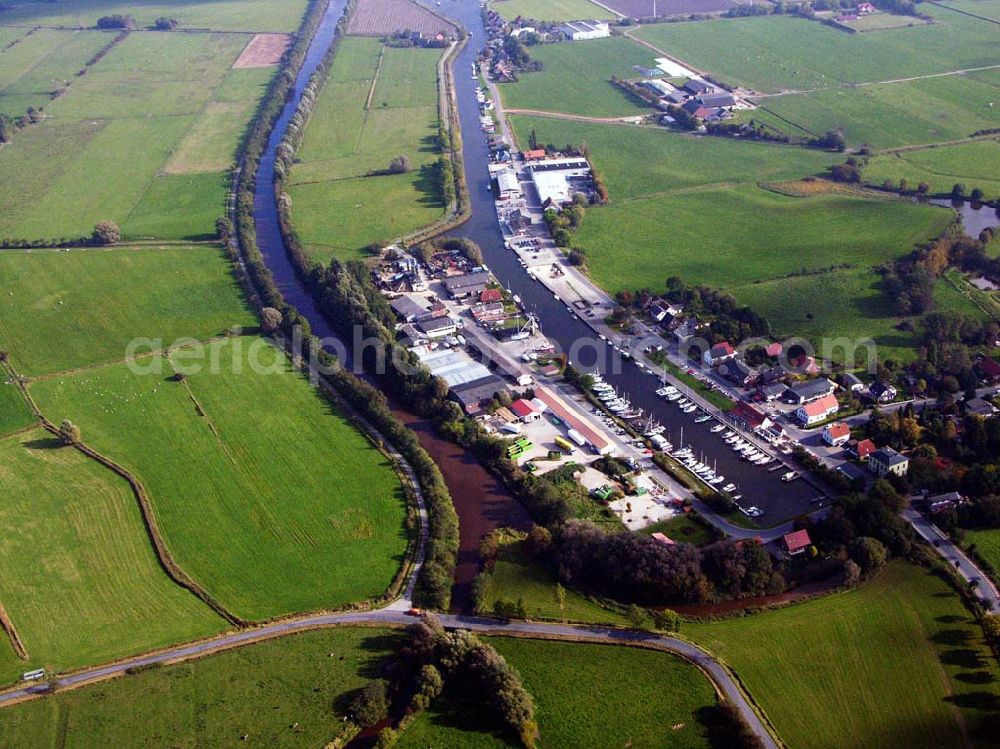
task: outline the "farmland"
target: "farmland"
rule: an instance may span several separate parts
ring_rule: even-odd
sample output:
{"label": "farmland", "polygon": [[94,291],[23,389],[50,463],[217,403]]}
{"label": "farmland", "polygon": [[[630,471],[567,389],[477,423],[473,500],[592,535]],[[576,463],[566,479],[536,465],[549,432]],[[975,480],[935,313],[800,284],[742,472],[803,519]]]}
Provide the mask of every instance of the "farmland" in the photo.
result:
{"label": "farmland", "polygon": [[[436,67],[441,50],[383,47],[379,40],[349,37],[341,45],[312,115],[288,182],[294,224],[307,249],[323,263],[334,256],[344,259],[365,257],[368,244],[389,240],[437,220],[445,210],[432,171],[439,154]],[[406,173],[388,174],[389,160],[403,155],[411,167]]]}
{"label": "farmland", "polygon": [[8,381],[9,377],[4,370],[0,368],[0,436],[29,426],[34,422],[34,417],[27,403],[15,382]]}
{"label": "farmland", "polygon": [[430,10],[410,0],[360,0],[348,24],[348,33],[353,35],[386,36],[398,31],[406,30],[419,32],[428,37],[433,37],[440,32],[448,36],[456,36],[457,30],[454,25]]}
{"label": "farmland", "polygon": [[966,534],[966,540],[968,544],[975,544],[978,550],[980,555],[993,565],[995,570],[1000,570],[1000,531],[993,529],[983,530],[968,531]]}
{"label": "farmland", "polygon": [[983,640],[981,629],[963,606],[959,596],[929,571],[896,562],[860,589],[818,599],[779,610],[723,622],[686,625],[684,633],[712,650],[733,668],[790,747],[905,746],[915,749],[965,745],[964,732],[973,746],[988,746],[995,739],[990,712],[998,697],[996,665]]}
{"label": "farmland", "polygon": [[500,91],[506,108],[557,112],[596,117],[626,116],[649,112],[649,106],[613,84],[611,77],[632,78],[637,75],[631,66],[638,65],[649,66],[654,64],[655,53],[621,36],[603,39],[536,46],[531,49],[532,58],[542,63],[542,71],[521,74],[517,82],[500,84]]}
{"label": "farmland", "polygon": [[840,128],[849,144],[856,145],[867,143],[878,149],[961,139],[980,131],[1000,127],[1000,111],[991,105],[1000,95],[1000,85],[993,81],[967,76],[944,76],[919,80],[871,85],[855,88],[833,88],[811,93],[770,97],[759,100],[761,105],[772,113],[816,135]]}
{"label": "farmland", "polygon": [[492,3],[492,8],[506,19],[513,19],[519,16],[546,22],[551,22],[593,19],[614,19],[615,15],[587,0],[497,0]]}
{"label": "farmland", "polygon": [[354,690],[364,686],[378,662],[389,654],[397,638],[384,630],[364,628],[334,628],[269,641],[63,693],[0,711],[0,748],[61,745],[71,749],[99,746],[236,746],[242,734],[251,737],[251,743],[276,749],[326,745],[342,732],[342,717]]}
{"label": "farmland", "polygon": [[994,0],[949,0],[946,2],[941,3],[942,6],[996,21],[1000,23],[1000,5]]}
{"label": "farmland", "polygon": [[[0,113],[13,117],[23,115],[29,107],[41,108],[47,105],[55,92],[71,84],[75,75],[97,52],[115,37],[111,33],[92,31],[73,31],[50,29],[38,29],[28,33],[23,29],[18,29],[15,44],[0,52]],[[0,50],[4,47],[4,35],[0,40]]]}
{"label": "farmland", "polygon": [[603,4],[628,17],[639,18],[657,16],[666,16],[682,14],[701,14],[716,13],[733,7],[737,4],[731,0],[656,0],[655,4],[653,0],[605,0]]}
{"label": "farmland", "polygon": [[888,153],[874,156],[864,170],[863,176],[866,181],[873,184],[881,184],[888,179],[898,184],[899,180],[905,180],[912,189],[922,182],[928,183],[931,193],[950,193],[955,183],[965,184],[967,192],[980,187],[988,200],[1000,196],[1000,140],[983,140],[952,146],[943,146],[929,149]]}
{"label": "farmland", "polygon": [[[899,348],[913,347],[914,339],[893,329],[898,320],[877,288],[869,267],[909,252],[916,243],[937,236],[955,217],[947,210],[903,201],[837,193],[793,197],[757,187],[757,183],[785,180],[791,173],[816,174],[839,157],[827,153],[719,139],[700,139],[615,126],[516,118],[516,128],[523,143],[532,128],[540,143],[587,143],[612,195],[609,206],[590,210],[573,243],[587,252],[590,272],[595,281],[610,292],[660,287],[671,274],[728,290],[763,315],[779,335],[804,335],[815,341],[822,336],[874,337],[879,344]],[[800,305],[788,305],[789,298],[800,299]]]}
{"label": "farmland", "polygon": [[[167,543],[181,567],[239,616],[257,620],[297,611],[336,606],[383,594],[398,569],[407,544],[401,486],[389,462],[309,385],[304,377],[292,371],[283,354],[253,337],[227,339],[204,348],[203,369],[178,382],[167,378],[190,361],[191,352],[175,351],[170,362],[158,357],[145,362],[147,371],[133,374],[126,365],[113,365],[35,383],[30,389],[43,411],[56,422],[68,417],[81,426],[87,443],[134,471],[148,490]],[[353,479],[365,475],[363,486]]]}
{"label": "farmland", "polygon": [[61,0],[57,4],[40,0],[8,0],[6,10],[0,13],[0,24],[32,24],[80,28],[93,27],[100,16],[119,14],[128,14],[134,17],[137,25],[149,26],[159,17],[169,17],[178,20],[182,28],[250,32],[262,31],[293,32],[299,28],[308,0],[252,0],[248,2],[234,3],[229,0],[207,0],[199,2],[155,1],[138,3],[121,0]]}
{"label": "farmland", "polygon": [[644,27],[636,35],[668,53],[718,77],[725,82],[764,92],[787,90],[808,90],[839,85],[888,80],[996,65],[994,24],[959,14],[940,7],[930,6],[921,10],[933,16],[937,23],[893,30],[884,33],[851,35],[809,20],[787,16],[777,16],[677,24],[662,24]]}
{"label": "farmland", "polygon": [[[45,109],[46,119],[17,133],[14,143],[0,150],[0,200],[6,208],[0,216],[0,237],[56,240],[87,235],[98,220],[111,220],[121,225],[126,235],[172,239],[200,238],[213,233],[214,219],[223,213],[228,184],[228,170],[235,161],[235,151],[272,70],[228,70],[249,39],[244,34],[168,34],[130,33]],[[72,35],[93,34],[109,41],[110,35],[93,32],[57,32]]]}
{"label": "farmland", "polygon": [[[4,294],[0,296],[0,347],[8,350],[18,373],[31,376],[71,369],[87,365],[124,359],[129,341],[141,337],[163,341],[153,348],[167,347],[180,337],[208,338],[223,333],[233,325],[252,326],[255,321],[241,300],[239,289],[221,249],[205,246],[146,247],[142,248],[118,247],[107,250],[88,249],[63,252],[48,250],[0,252],[0,277],[4,278]],[[148,353],[149,345],[137,353]]]}
{"label": "farmland", "polygon": [[[535,699],[541,746],[556,748],[629,746],[636,749],[667,746],[685,749],[710,746],[703,721],[704,709],[715,705],[716,698],[710,683],[695,667],[670,654],[614,646],[535,641],[526,639],[495,637],[488,640],[522,676],[525,686]],[[398,745],[402,749],[434,746],[458,749],[488,749],[511,746],[502,736],[490,732],[475,708],[453,698],[442,700],[407,729]]]}
{"label": "farmland", "polygon": [[168,579],[156,561],[132,493],[125,482],[72,448],[64,448],[47,432],[40,430],[0,440],[0,521],[5,529],[0,554],[4,575],[0,582],[0,598],[32,660],[12,665],[0,660],[0,682],[7,683],[28,668],[65,669],[143,651],[218,632],[225,624],[197,598]]}

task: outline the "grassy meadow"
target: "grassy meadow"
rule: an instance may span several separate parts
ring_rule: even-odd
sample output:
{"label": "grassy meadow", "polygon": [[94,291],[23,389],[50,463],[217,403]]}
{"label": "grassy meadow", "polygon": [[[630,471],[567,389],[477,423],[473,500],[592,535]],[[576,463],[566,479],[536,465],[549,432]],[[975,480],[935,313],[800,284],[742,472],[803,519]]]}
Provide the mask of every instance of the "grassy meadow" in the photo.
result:
{"label": "grassy meadow", "polygon": [[151,25],[159,17],[169,17],[178,20],[181,28],[250,32],[294,32],[300,27],[308,0],[246,0],[240,3],[229,0],[145,0],[140,3],[117,0],[61,0],[57,3],[40,0],[9,0],[4,3],[6,10],[0,12],[0,24],[34,24],[50,26],[89,27],[94,25],[99,17],[114,14],[129,14],[141,26]]}
{"label": "grassy meadow", "polygon": [[492,611],[494,600],[514,601],[523,600],[531,618],[573,621],[603,624],[625,624],[624,616],[584,597],[570,589],[565,589],[565,605],[560,607],[557,592],[557,581],[553,575],[529,555],[524,541],[510,540],[502,544],[498,552],[494,571],[483,593],[480,605],[485,612]]}
{"label": "grassy meadow", "polygon": [[637,76],[632,65],[653,66],[656,53],[624,37],[611,38],[535,46],[531,48],[531,56],[543,64],[542,71],[520,74],[518,82],[499,84],[505,108],[550,111],[596,117],[624,116],[649,113],[649,105],[613,84],[611,77],[632,78]]}
{"label": "grassy meadow", "polygon": [[[538,641],[516,638],[492,637],[488,641],[517,669],[535,702],[541,746],[570,749],[577,747],[612,747],[692,749],[712,746],[705,722],[705,710],[717,704],[713,686],[694,665],[667,653],[604,645]],[[441,700],[409,726],[398,745],[402,749],[445,747],[452,749],[488,749],[520,745],[493,731],[474,707],[453,696]]]}
{"label": "grassy meadow", "polygon": [[[378,39],[351,37],[344,39],[333,62],[327,82],[319,96],[287,183],[295,226],[308,251],[322,263],[335,256],[344,259],[364,258],[368,244],[383,242],[431,223],[442,216],[444,206],[431,174],[431,165],[438,157],[437,64],[440,50],[384,47]],[[410,172],[387,175],[390,160],[402,155],[410,162]]]}
{"label": "grassy meadow", "polygon": [[777,335],[803,335],[815,341],[825,336],[872,337],[895,354],[913,349],[914,337],[894,330],[899,320],[877,288],[872,266],[908,253],[915,244],[937,236],[955,217],[950,210],[906,201],[839,192],[793,197],[758,186],[821,173],[841,155],[797,148],[677,135],[657,130],[517,117],[515,123],[520,142],[525,142],[533,128],[540,143],[587,143],[610,192],[610,205],[589,211],[573,243],[587,252],[590,275],[607,291],[660,289],[671,275],[725,289],[766,317]]}
{"label": "grassy meadow", "polygon": [[966,536],[966,543],[976,545],[980,554],[992,564],[996,570],[1000,570],[1000,530],[992,529],[983,530],[967,531]]}
{"label": "grassy meadow", "polygon": [[972,14],[998,22],[1000,22],[1000,4],[994,0],[950,0],[940,4],[944,7],[949,8],[959,11]]}
{"label": "grassy meadow", "polygon": [[124,747],[243,747],[240,737],[247,734],[249,744],[278,749],[323,746],[336,739],[343,729],[342,721],[353,692],[366,684],[398,640],[389,631],[370,628],[332,628],[280,638],[58,694],[0,711],[0,748],[12,749],[30,746],[59,746],[68,749],[88,749],[95,746]]}
{"label": "grassy meadow", "polygon": [[54,672],[216,633],[226,624],[192,594],[172,582],[163,572],[154,555],[133,494],[125,481],[72,448],[64,448],[46,431],[38,430],[0,440],[0,522],[5,530],[0,545],[0,565],[5,570],[0,582],[0,597],[31,659],[10,664],[0,659],[0,684],[12,681],[24,671],[41,666]]}
{"label": "grassy meadow", "polygon": [[875,155],[863,171],[864,180],[873,184],[881,184],[887,179],[897,183],[903,178],[913,190],[920,182],[927,182],[932,193],[950,193],[954,183],[964,184],[968,193],[977,187],[982,189],[987,199],[1000,198],[1000,140],[989,139],[949,146],[944,146],[920,150],[895,152]]}
{"label": "grassy meadow", "polygon": [[50,102],[55,91],[77,82],[76,74],[97,52],[114,38],[114,33],[94,31],[73,31],[41,28],[36,30],[20,29],[3,30],[0,36],[0,113],[12,117],[24,115],[28,107],[45,108]]}
{"label": "grassy meadow", "polygon": [[700,519],[689,514],[679,514],[666,520],[658,522],[641,530],[643,534],[650,535],[657,532],[663,533],[676,542],[690,543],[699,546],[711,543],[716,537],[714,529],[706,525],[705,521],[699,521]]}
{"label": "grassy meadow", "polygon": [[728,83],[766,93],[788,90],[801,91],[840,85],[889,80],[997,65],[994,24],[929,4],[920,10],[932,16],[936,23],[867,34],[848,34],[813,21],[787,15],[646,26],[636,36]]}
{"label": "grassy meadow", "polygon": [[292,371],[283,353],[254,337],[232,338],[206,347],[203,358],[193,360],[204,368],[181,382],[172,380],[176,368],[186,369],[192,361],[190,351],[175,351],[169,363],[160,357],[145,361],[146,373],[131,373],[126,365],[114,365],[36,382],[30,388],[41,409],[56,423],[68,417],[81,427],[85,442],[133,471],[149,492],[163,534],[179,565],[231,610],[247,619],[262,619],[304,610],[332,607],[384,594],[399,568],[407,543],[403,489],[388,460],[321,397],[302,375]]}
{"label": "grassy meadow", "polygon": [[[224,213],[229,171],[250,118],[273,70],[229,70],[250,38],[244,34],[201,33],[177,34],[136,32],[121,41],[45,109],[46,120],[19,132],[13,143],[0,150],[0,201],[6,208],[0,215],[0,238],[60,240],[88,235],[97,221],[110,220],[121,225],[126,238],[199,239],[214,233],[214,220]],[[95,32],[57,32],[68,35],[94,34],[106,42],[113,37]],[[64,71],[68,77],[80,65]],[[3,54],[17,50],[23,41]]]}
{"label": "grassy meadow", "polygon": [[[0,275],[4,280],[4,293],[0,295],[0,347],[9,351],[13,365],[20,374],[32,376],[125,359],[129,342],[137,338],[159,339],[163,348],[184,337],[207,338],[221,334],[234,325],[253,326],[257,323],[242,300],[241,293],[222,249],[209,246],[144,246],[107,249],[0,251]],[[148,345],[136,353],[149,353]]]}
{"label": "grassy meadow", "polygon": [[491,4],[493,9],[507,19],[513,19],[519,16],[549,22],[596,19],[613,19],[617,17],[605,8],[585,0],[497,0]]}
{"label": "grassy meadow", "polygon": [[9,376],[5,370],[0,369],[0,436],[31,426],[34,422],[35,418],[28,404],[16,384],[10,380]]}
{"label": "grassy meadow", "polygon": [[855,591],[828,596],[770,612],[712,623],[686,625],[683,632],[730,664],[791,749],[834,747],[901,747],[934,749],[945,746],[991,746],[995,741],[996,706],[1000,697],[997,665],[983,639],[981,629],[949,586],[926,570],[896,561],[876,578]]}
{"label": "grassy meadow", "polygon": [[[976,132],[1000,127],[1000,110],[991,105],[1000,98],[1000,83],[965,75],[958,75],[872,85],[855,88],[833,88],[800,95],[785,95],[760,99],[759,103],[773,114],[809,132],[819,135],[831,130],[840,129],[851,146],[859,146],[866,143],[879,150],[906,145],[943,142],[967,137]],[[778,124],[778,128],[797,136],[796,128]]]}

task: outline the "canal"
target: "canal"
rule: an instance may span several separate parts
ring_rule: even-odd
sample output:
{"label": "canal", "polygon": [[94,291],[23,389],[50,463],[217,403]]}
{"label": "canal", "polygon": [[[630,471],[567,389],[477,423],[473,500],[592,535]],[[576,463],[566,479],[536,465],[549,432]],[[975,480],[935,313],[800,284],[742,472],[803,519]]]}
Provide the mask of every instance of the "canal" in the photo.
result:
{"label": "canal", "polygon": [[[480,114],[474,91],[479,83],[471,76],[472,66],[486,40],[479,5],[472,0],[446,0],[441,9],[472,32],[472,38],[455,62],[454,71],[463,140],[463,153],[472,206],[472,218],[452,233],[476,241],[482,248],[486,262],[499,280],[522,299],[527,308],[539,316],[544,333],[565,351],[569,351],[574,341],[595,337],[594,331],[580,319],[570,313],[562,302],[555,299],[544,285],[531,279],[520,265],[514,252],[506,251],[489,186],[489,150],[479,122]],[[760,467],[741,460],[710,428],[716,422],[694,423],[697,412],[689,415],[655,395],[659,381],[630,362],[624,361],[617,374],[609,362],[595,362],[606,378],[621,393],[627,393],[629,400],[667,428],[666,437],[677,447],[682,441],[717,467],[718,472],[737,485],[736,493],[743,494],[742,505],[758,505],[765,512],[758,520],[765,528],[815,508],[819,491],[801,479],[786,485],[779,480],[783,470],[770,471],[776,464]],[[591,366],[594,362],[583,361],[582,365]]]}

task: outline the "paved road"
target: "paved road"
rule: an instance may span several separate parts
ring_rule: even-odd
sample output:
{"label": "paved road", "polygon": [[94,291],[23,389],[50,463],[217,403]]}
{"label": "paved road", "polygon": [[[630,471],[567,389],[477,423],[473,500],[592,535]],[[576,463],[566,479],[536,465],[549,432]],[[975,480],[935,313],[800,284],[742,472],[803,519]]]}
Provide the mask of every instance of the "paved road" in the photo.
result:
{"label": "paved road", "polygon": [[1000,593],[989,577],[934,524],[915,509],[911,507],[903,511],[903,517],[909,521],[919,535],[934,545],[941,556],[947,562],[968,582],[976,581],[976,594],[986,602],[991,611],[1000,611]]}
{"label": "paved road", "polygon": [[[750,727],[760,737],[766,749],[778,749],[781,745],[770,733],[729,671],[702,649],[682,639],[645,632],[594,626],[581,626],[515,621],[505,622],[487,618],[461,615],[440,615],[440,621],[445,627],[466,629],[486,633],[511,633],[607,643],[625,643],[640,644],[674,653],[696,664],[710,677],[727,701],[737,707]],[[280,622],[194,644],[172,648],[152,655],[135,657],[115,664],[88,669],[59,679],[55,682],[58,687],[65,688],[122,674],[130,669],[152,664],[164,664],[193,658],[261,640],[326,626],[343,625],[402,625],[414,622],[413,618],[399,611],[387,608],[372,612],[358,612],[318,615]],[[0,694],[0,706],[46,692],[46,685],[38,685]]]}

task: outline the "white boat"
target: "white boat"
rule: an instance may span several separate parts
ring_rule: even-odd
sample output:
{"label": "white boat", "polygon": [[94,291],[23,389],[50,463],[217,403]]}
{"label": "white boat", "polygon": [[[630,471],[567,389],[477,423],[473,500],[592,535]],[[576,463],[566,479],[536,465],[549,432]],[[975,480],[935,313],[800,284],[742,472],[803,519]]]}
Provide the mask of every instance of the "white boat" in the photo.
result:
{"label": "white boat", "polygon": [[668,390],[665,388],[660,388],[655,391],[655,394],[660,397],[666,397],[668,394]]}
{"label": "white boat", "polygon": [[715,485],[721,484],[725,481],[725,477],[721,476],[717,476],[709,480],[708,483]]}
{"label": "white boat", "polygon": [[736,487],[737,486],[733,483],[728,483],[728,484],[723,487],[722,486],[722,491],[728,493],[733,491]]}
{"label": "white boat", "polygon": [[784,482],[789,482],[797,478],[798,474],[794,471],[789,471],[782,475],[781,480]]}
{"label": "white boat", "polygon": [[709,430],[713,433],[718,433],[722,431],[726,427],[722,424],[719,424],[713,427]]}
{"label": "white boat", "polygon": [[696,423],[703,423],[708,421],[712,418],[709,414],[705,414],[700,416],[693,421]]}
{"label": "white boat", "polygon": [[693,404],[689,405],[681,410],[685,413],[691,413],[697,410],[697,406]]}

